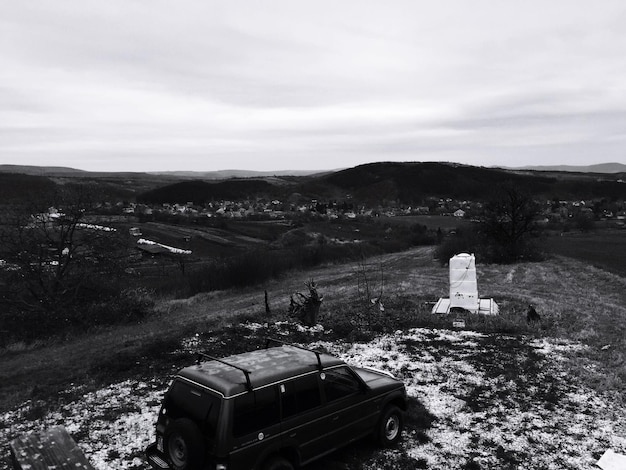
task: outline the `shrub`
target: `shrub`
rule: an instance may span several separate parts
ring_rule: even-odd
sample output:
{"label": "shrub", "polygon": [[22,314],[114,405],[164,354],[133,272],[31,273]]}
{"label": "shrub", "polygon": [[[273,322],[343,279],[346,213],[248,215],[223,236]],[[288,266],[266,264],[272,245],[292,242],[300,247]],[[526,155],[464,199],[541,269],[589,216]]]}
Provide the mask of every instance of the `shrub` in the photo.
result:
{"label": "shrub", "polygon": [[483,255],[485,251],[481,238],[477,230],[471,226],[467,228],[461,228],[445,237],[440,245],[438,245],[435,251],[435,257],[442,265],[446,265],[453,256],[460,253],[471,253]]}
{"label": "shrub", "polygon": [[121,291],[118,296],[113,297],[92,306],[86,313],[83,318],[84,327],[102,325],[107,325],[123,323],[130,323],[140,321],[153,311],[154,305],[153,294],[148,290],[144,288],[130,288]]}

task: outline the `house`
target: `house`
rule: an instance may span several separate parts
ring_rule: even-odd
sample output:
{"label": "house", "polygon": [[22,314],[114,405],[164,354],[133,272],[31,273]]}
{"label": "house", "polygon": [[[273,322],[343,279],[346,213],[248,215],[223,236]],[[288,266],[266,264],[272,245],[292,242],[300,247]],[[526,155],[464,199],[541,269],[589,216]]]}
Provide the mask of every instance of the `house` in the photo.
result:
{"label": "house", "polygon": [[457,209],[453,214],[455,217],[461,218],[465,217],[465,211],[461,209]]}

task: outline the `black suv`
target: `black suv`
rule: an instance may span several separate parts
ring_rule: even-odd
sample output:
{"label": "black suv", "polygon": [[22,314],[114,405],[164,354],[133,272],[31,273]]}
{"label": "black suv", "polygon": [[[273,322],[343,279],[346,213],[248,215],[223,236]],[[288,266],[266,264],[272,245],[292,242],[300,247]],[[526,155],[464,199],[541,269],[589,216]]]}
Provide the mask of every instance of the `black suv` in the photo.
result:
{"label": "black suv", "polygon": [[[268,340],[266,348],[219,359],[200,353],[196,365],[182,369],[174,379],[164,398],[156,426],[156,441],[146,449],[148,461],[154,469],[195,470],[266,470],[293,469],[312,461],[364,436],[372,435],[384,446],[392,445],[400,438],[406,406],[406,392],[403,382],[384,372],[362,368],[354,368],[335,357],[276,340]],[[278,347],[268,347],[271,342],[279,343]]]}

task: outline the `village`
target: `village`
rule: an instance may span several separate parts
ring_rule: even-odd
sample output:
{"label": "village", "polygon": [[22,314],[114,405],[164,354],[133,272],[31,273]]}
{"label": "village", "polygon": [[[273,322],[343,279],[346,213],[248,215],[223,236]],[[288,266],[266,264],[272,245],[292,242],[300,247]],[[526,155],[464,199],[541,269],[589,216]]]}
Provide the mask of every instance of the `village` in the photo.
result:
{"label": "village", "polygon": [[[430,215],[455,217],[459,219],[474,219],[483,214],[484,202],[431,197],[414,206],[390,203],[371,207],[353,202],[349,196],[343,201],[331,200],[325,201],[312,199],[304,203],[295,203],[259,198],[255,200],[245,199],[238,201],[225,200],[215,201],[202,205],[194,204],[193,200],[183,204],[179,203],[147,204],[131,202],[103,203],[98,206],[102,213],[129,216],[135,216],[141,221],[173,216],[190,219],[213,218],[261,220],[278,219],[291,219],[300,216],[309,215],[333,220],[341,218],[352,219],[359,217],[392,217]],[[592,221],[607,221],[616,227],[624,227],[626,220],[626,203],[622,201],[608,201],[604,199],[596,200],[550,200],[537,203],[541,206],[539,222],[543,224],[560,223],[582,218]]]}

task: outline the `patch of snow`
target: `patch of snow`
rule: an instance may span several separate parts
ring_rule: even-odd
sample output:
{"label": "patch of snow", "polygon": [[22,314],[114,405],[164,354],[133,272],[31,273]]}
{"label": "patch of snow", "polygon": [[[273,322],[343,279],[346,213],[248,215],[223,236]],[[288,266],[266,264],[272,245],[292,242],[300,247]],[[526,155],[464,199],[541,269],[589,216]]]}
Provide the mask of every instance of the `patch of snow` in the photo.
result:
{"label": "patch of snow", "polygon": [[154,440],[155,425],[162,398],[165,390],[161,384],[134,381],[128,380],[84,395],[80,398],[60,406],[57,410],[48,412],[36,420],[29,420],[28,416],[36,405],[29,401],[16,410],[0,415],[0,442],[5,443],[24,433],[37,432],[59,425],[64,426],[72,436],[97,470],[122,469],[149,469],[143,458],[145,448]]}
{"label": "patch of snow", "polygon": [[78,228],[82,228],[100,231],[110,232],[114,232],[118,231],[115,228],[92,224],[84,223],[77,223],[76,225]]}
{"label": "patch of snow", "polygon": [[564,359],[563,353],[581,352],[588,348],[588,346],[576,341],[572,341],[555,338],[541,338],[530,341],[530,345],[537,349],[537,351],[545,355],[552,355],[556,359]]}
{"label": "patch of snow", "polygon": [[186,250],[166,245],[146,239],[141,238],[137,240],[137,244],[154,245],[161,247],[165,249],[174,254],[183,254],[188,255],[192,254],[192,250]]}
{"label": "patch of snow", "polygon": [[[489,354],[479,341],[488,339],[488,335],[464,331],[414,329],[384,336],[367,343],[332,343],[320,341],[310,344],[314,347],[322,347],[354,365],[382,369],[404,379],[408,395],[421,403],[436,419],[431,427],[425,431],[429,442],[416,438],[415,432],[405,432],[402,450],[412,459],[426,463],[427,468],[462,468],[472,461],[481,468],[503,468],[502,457],[510,465],[515,462],[515,467],[535,470],[573,468],[594,469],[594,455],[608,446],[617,451],[626,451],[626,412],[610,407],[610,400],[574,383],[563,368],[565,354],[581,350],[584,346],[579,343],[552,339],[524,340],[546,358],[541,376],[519,378],[526,386],[521,393],[518,385],[500,374],[492,376],[488,373],[490,362]],[[565,391],[555,398],[554,405],[541,396],[546,390],[548,376],[552,377]],[[513,344],[521,339],[512,337],[499,337]],[[488,405],[476,404],[476,397],[488,401]],[[482,363],[486,365],[483,371],[476,366]],[[365,465],[372,470],[378,467]]]}

